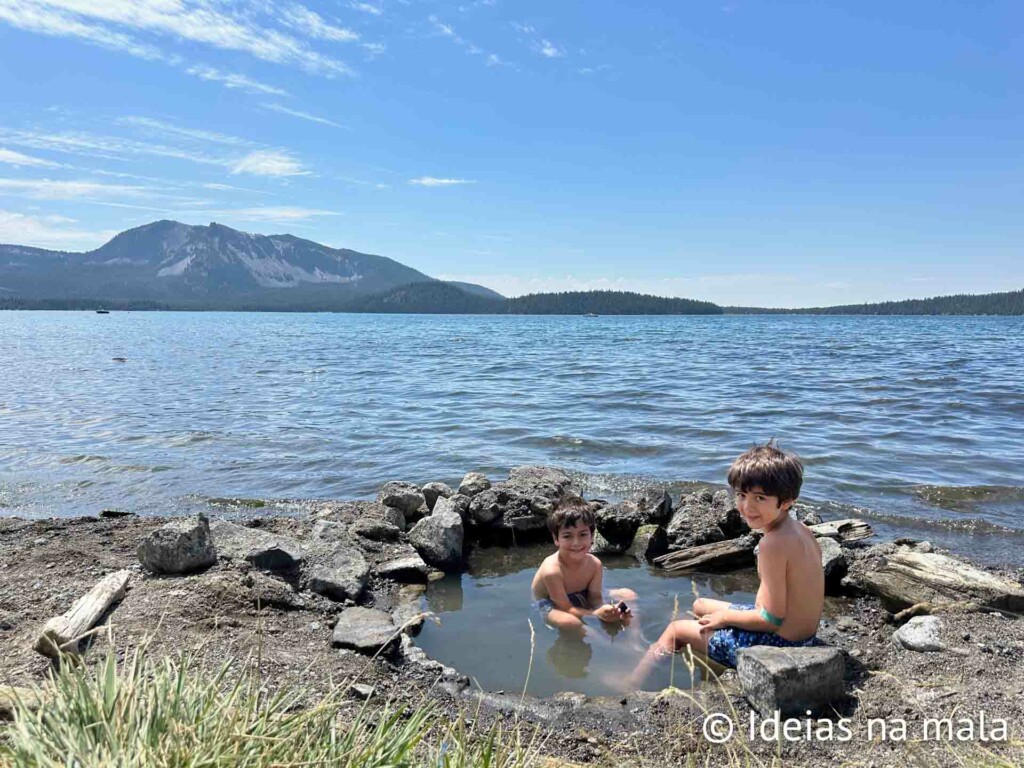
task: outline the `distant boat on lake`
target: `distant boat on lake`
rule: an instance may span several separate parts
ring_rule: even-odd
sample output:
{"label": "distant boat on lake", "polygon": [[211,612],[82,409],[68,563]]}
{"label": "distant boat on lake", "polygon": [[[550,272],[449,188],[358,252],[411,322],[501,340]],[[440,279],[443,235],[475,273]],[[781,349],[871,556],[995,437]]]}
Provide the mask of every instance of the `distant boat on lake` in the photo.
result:
{"label": "distant boat on lake", "polygon": [[105,309],[98,309],[94,311],[98,314],[110,314],[110,311]]}

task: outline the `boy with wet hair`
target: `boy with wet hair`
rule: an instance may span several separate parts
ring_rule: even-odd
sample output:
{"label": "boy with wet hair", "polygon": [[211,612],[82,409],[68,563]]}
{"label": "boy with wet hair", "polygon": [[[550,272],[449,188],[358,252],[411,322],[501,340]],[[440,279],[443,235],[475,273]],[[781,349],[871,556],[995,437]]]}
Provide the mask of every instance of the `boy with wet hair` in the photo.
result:
{"label": "boy with wet hair", "polygon": [[630,678],[630,683],[638,687],[658,657],[687,647],[729,667],[736,667],[736,654],[739,649],[759,645],[782,647],[801,647],[819,644],[816,634],[824,603],[824,578],[820,548],[810,530],[791,516],[789,511],[799,494],[803,477],[803,467],[798,457],[781,449],[772,441],[753,447],[734,461],[727,475],[739,512],[752,530],[762,531],[757,564],[760,584],[754,605],[736,604],[702,597],[694,601],[692,614],[697,618],[672,622],[649,650]]}
{"label": "boy with wet hair", "polygon": [[[561,630],[582,631],[584,617],[593,616],[606,623],[629,623],[629,613],[620,611],[618,605],[602,603],[602,565],[599,559],[590,552],[597,519],[589,504],[578,496],[570,496],[561,502],[548,516],[547,524],[557,551],[545,559],[533,578],[532,586],[533,596],[537,606],[548,623]],[[635,598],[635,594],[628,590],[617,590],[614,597],[621,600]]]}

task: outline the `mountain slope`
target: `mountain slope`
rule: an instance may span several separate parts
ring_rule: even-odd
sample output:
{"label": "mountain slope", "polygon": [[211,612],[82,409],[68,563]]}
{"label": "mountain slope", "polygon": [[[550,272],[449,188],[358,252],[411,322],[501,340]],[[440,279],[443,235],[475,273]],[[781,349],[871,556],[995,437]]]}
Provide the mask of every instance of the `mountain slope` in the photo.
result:
{"label": "mountain slope", "polygon": [[[0,244],[0,297],[24,300],[90,299],[113,301],[150,301],[181,308],[269,308],[338,309],[352,299],[410,283],[434,281],[430,276],[385,257],[333,248],[289,235],[257,236],[214,223],[207,226],[194,226],[163,220],[123,232],[96,250],[84,253],[67,253]],[[481,286],[472,286],[479,291],[489,291]]]}

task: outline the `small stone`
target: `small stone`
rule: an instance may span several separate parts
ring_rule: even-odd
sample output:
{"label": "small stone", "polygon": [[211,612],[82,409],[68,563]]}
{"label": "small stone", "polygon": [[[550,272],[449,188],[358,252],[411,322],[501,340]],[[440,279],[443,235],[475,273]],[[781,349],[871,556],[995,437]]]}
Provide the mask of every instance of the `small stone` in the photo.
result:
{"label": "small stone", "polygon": [[41,537],[36,539],[32,542],[36,545],[43,545],[47,543],[48,539],[44,537]]}
{"label": "small stone", "polygon": [[321,628],[321,624],[318,622],[311,622],[308,627],[311,632],[313,632],[317,631]]}
{"label": "small stone", "polygon": [[935,652],[944,650],[945,646],[940,639],[941,620],[935,616],[917,616],[912,618],[903,626],[894,632],[892,636],[893,643],[898,647],[908,650],[920,652]]}
{"label": "small stone", "polygon": [[352,685],[350,688],[354,695],[359,699],[364,701],[370,698],[375,692],[375,688],[369,685],[356,683]]}
{"label": "small stone", "polygon": [[362,520],[354,523],[351,528],[351,532],[356,535],[369,540],[383,542],[396,541],[400,536],[402,529],[393,524],[387,522],[374,520]]}

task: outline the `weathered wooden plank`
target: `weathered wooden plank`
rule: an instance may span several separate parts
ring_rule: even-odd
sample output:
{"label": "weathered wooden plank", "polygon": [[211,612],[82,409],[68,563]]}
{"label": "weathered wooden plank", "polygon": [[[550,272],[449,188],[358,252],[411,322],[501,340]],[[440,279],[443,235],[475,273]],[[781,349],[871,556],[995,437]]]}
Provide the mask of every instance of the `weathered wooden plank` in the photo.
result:
{"label": "weathered wooden plank", "polygon": [[130,574],[129,570],[121,570],[107,576],[95,585],[92,590],[77,601],[65,614],[49,619],[44,626],[34,646],[35,650],[47,656],[56,657],[62,652],[77,652],[77,643],[100,619],[109,608],[124,597]]}
{"label": "weathered wooden plank", "polygon": [[852,542],[873,536],[873,531],[868,523],[858,519],[851,518],[808,526],[812,533],[817,537],[833,538],[844,542]]}
{"label": "weathered wooden plank", "polygon": [[663,567],[669,571],[680,571],[700,568],[709,569],[732,568],[743,567],[754,563],[754,548],[756,544],[756,537],[748,535],[740,538],[696,546],[670,553],[655,559],[654,563]]}
{"label": "weathered wooden plank", "polygon": [[926,603],[930,609],[976,604],[977,608],[1005,611],[1016,614],[1024,612],[1024,589],[1020,585],[979,569],[962,561],[941,554],[918,552],[905,548],[885,557],[879,566],[863,572],[860,576],[863,588],[876,595],[893,608],[899,609]]}

